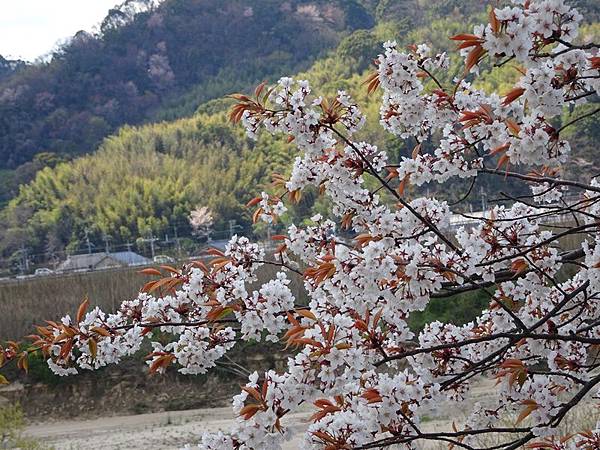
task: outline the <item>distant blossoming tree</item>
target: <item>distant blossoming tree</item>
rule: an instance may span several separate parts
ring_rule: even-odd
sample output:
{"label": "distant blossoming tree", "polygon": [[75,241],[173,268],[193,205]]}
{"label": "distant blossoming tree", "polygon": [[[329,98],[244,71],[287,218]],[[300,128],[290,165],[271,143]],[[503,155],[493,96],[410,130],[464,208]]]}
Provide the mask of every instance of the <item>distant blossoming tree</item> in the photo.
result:
{"label": "distant blossoming tree", "polygon": [[199,237],[206,238],[210,238],[214,221],[213,215],[211,211],[208,207],[204,206],[198,206],[197,208],[190,212],[189,221],[193,231],[193,234]]}
{"label": "distant blossoming tree", "polygon": [[[433,55],[425,44],[402,51],[395,42],[387,42],[377,60],[378,70],[367,81],[370,92],[382,90],[381,125],[392,134],[415,144],[413,154],[392,165],[384,149],[352,139],[365,120],[359,108],[344,91],[331,100],[313,95],[308,82],[282,78],[275,87],[259,86],[252,97],[239,94],[230,119],[243,122],[251,138],[262,128],[296,142],[299,152],[289,177],[276,176],[277,195],[265,193],[248,203],[256,209],[255,220],[272,221],[308,187],[315,187],[331,200],[333,222],[316,215],[309,227],[290,226],[272,259],[246,238],[233,236],[225,252],[211,251],[214,260],[177,269],[146,270],[161,277],[147,284],[137,298],[124,302],[116,313],[108,314],[82,303],[77,315],[38,329],[31,348],[43,349],[54,372],[64,375],[105,366],[137,351],[144,339],[151,339],[150,372],[161,372],[174,363],[182,373],[204,373],[239,340],[282,341],[297,351],[283,372],[254,373],[232,403],[239,420],[229,433],[204,434],[200,449],[278,449],[293,431],[288,426],[289,415],[306,403],[314,408],[301,448],[325,449],[414,448],[427,440],[465,449],[481,448],[482,436],[494,435],[494,449],[600,449],[600,428],[562,437],[556,427],[586,397],[598,399],[600,384],[600,221],[600,181],[565,179],[561,167],[569,159],[569,143],[562,138],[564,128],[600,110],[580,105],[596,97],[600,83],[600,58],[597,45],[576,43],[580,14],[559,0],[514,0],[511,7],[491,9],[488,23],[453,38],[465,59],[465,75],[447,86],[435,75],[449,67],[447,54]],[[450,231],[451,205],[438,199],[405,195],[405,187],[480,177],[502,177],[527,186],[532,193],[491,209],[471,227]],[[433,298],[443,298],[476,290],[489,297],[489,307],[463,327],[433,321],[415,336],[406,325],[411,313],[423,310]],[[449,429],[423,430],[423,418],[442,401],[457,405],[471,396],[476,377],[497,379],[489,404],[478,405]],[[474,80],[483,61],[492,65],[517,64],[522,77],[509,93],[485,93],[467,80]],[[309,306],[299,306],[288,285],[291,274],[304,277]],[[252,291],[256,270],[265,262],[281,267],[275,278]],[[27,367],[27,349],[12,343],[2,358]],[[577,118],[559,126],[558,117],[565,107],[573,107]],[[154,329],[173,336],[169,344],[152,341]],[[339,227],[353,230],[353,243],[337,237]]]}

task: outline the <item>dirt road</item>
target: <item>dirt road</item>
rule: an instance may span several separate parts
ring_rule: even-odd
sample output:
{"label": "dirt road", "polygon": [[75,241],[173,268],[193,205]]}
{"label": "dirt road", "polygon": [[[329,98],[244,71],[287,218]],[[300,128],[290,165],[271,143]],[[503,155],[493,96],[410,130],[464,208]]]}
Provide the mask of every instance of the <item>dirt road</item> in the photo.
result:
{"label": "dirt road", "polygon": [[[73,420],[39,424],[28,427],[27,434],[58,450],[148,450],[172,450],[180,448],[187,444],[196,444],[203,431],[228,431],[234,419],[232,409],[225,407],[143,414],[127,416],[103,417],[91,420],[77,421]],[[494,381],[481,379],[473,387],[469,401],[465,401],[458,410],[454,404],[440,404],[432,416],[423,419],[422,431],[433,431],[450,430],[453,421],[461,422],[473,409],[473,402],[489,403]],[[290,426],[294,433],[294,439],[284,445],[285,450],[301,449],[302,431],[306,429],[309,416],[313,412],[308,406],[303,411],[286,417],[286,425]],[[565,434],[571,432],[592,427],[597,419],[590,415],[591,407],[583,407],[571,422],[574,429],[564,430]],[[432,444],[422,445],[422,450],[435,450],[448,447]]]}
{"label": "dirt road", "polygon": [[[232,408],[214,408],[183,411],[166,412],[128,416],[105,417],[92,420],[78,421],[65,421],[31,425],[25,433],[58,450],[140,450],[144,449],[163,450],[180,448],[187,443],[192,444],[197,443],[202,432],[207,431],[228,430],[233,420]],[[310,412],[290,415],[290,425],[298,430],[305,428]],[[299,436],[285,445],[285,450],[299,449]]]}
{"label": "dirt road", "polygon": [[[197,443],[202,432],[209,431],[228,430],[234,420],[232,408],[219,408],[176,411],[126,416],[104,417],[91,420],[75,420],[33,425],[27,429],[27,434],[59,450],[96,450],[100,448],[110,450],[171,450],[179,448],[186,444]],[[301,433],[307,426],[307,421],[313,411],[308,406],[305,411],[287,417],[286,423],[290,425],[296,433],[294,438],[284,446],[284,450],[295,450],[301,448]],[[449,426],[448,420],[456,418],[456,411],[451,411],[441,404],[438,412],[423,425],[424,430]],[[485,399],[492,383],[486,380],[478,383],[473,389],[473,397],[479,400]],[[471,403],[465,402],[461,415],[470,411]]]}

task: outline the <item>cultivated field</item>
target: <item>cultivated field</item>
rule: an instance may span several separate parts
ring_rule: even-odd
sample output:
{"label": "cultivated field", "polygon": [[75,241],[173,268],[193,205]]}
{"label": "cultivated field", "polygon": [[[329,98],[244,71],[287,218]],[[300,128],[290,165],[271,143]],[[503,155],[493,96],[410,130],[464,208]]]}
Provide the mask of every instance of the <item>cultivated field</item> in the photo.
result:
{"label": "cultivated field", "polygon": [[[73,316],[82,300],[87,296],[90,300],[92,306],[99,306],[106,311],[114,311],[123,300],[134,297],[149,277],[139,273],[140,267],[111,269],[99,271],[38,277],[0,282],[0,340],[15,339],[31,334],[33,330],[33,325],[42,323],[46,320],[57,320],[68,312]],[[258,274],[258,283],[266,282],[276,274],[276,267],[267,265],[260,268]],[[297,299],[303,298],[303,288],[301,280],[295,279],[292,276],[291,288]]]}

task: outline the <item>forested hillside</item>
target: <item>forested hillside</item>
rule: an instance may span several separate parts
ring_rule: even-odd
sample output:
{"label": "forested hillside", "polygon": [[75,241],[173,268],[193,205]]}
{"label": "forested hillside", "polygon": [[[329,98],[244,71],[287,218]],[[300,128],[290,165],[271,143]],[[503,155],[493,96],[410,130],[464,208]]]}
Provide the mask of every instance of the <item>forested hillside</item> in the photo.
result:
{"label": "forested hillside", "polygon": [[259,82],[298,70],[336,44],[343,35],[355,29],[372,27],[373,20],[367,10],[355,1],[292,0],[283,2],[276,0],[231,1],[209,0],[165,0],[157,6],[150,0],[129,0],[110,12],[102,22],[98,34],[80,32],[53,54],[51,62],[31,65],[7,77],[0,59],[0,169],[14,168],[33,159],[40,151],[72,156],[93,151],[101,139],[123,124],[133,124],[158,117],[165,118],[191,114],[201,102]]}
{"label": "forested hillside", "polygon": [[[358,99],[369,119],[360,137],[385,148],[393,159],[409,154],[411,146],[382,132],[379,123],[379,92],[368,96],[363,83],[384,40],[394,39],[405,45],[427,41],[438,51],[454,48],[448,36],[470,31],[475,23],[485,20],[485,5],[479,2],[410,0],[404,1],[276,2],[261,0],[228,2],[225,10],[216,6],[220,1],[167,0],[158,11],[137,15],[129,25],[105,30],[102,37],[88,37],[85,43],[74,42],[48,66],[28,67],[0,86],[16,86],[24,80],[60,80],[59,74],[84,74],[71,68],[98,70],[98,76],[62,79],[62,89],[75,88],[71,98],[80,99],[72,105],[58,94],[51,102],[53,110],[22,122],[0,113],[0,122],[24,127],[21,133],[0,134],[0,150],[13,155],[2,163],[8,168],[24,162],[15,170],[7,171],[4,180],[31,180],[0,214],[0,257],[7,258],[26,245],[34,253],[80,248],[85,235],[98,243],[107,235],[115,245],[140,237],[170,233],[174,225],[186,228],[189,212],[197,206],[208,206],[215,214],[215,228],[224,228],[231,218],[246,228],[252,225],[244,204],[262,189],[268,189],[272,173],[285,171],[295,156],[287,143],[262,135],[257,143],[247,139],[240,128],[229,125],[225,114],[231,103],[222,97],[227,93],[247,89],[262,78],[273,80],[284,74],[310,80],[322,95],[331,95],[342,88]],[[598,170],[595,139],[600,137],[600,124],[595,117],[578,122],[570,131],[576,163],[569,168],[573,177],[583,177]],[[141,48],[156,50],[156,39],[174,52],[167,57],[174,76],[167,84],[160,84],[135,62]],[[479,88],[508,92],[520,75],[515,65],[507,65],[493,76],[483,75]],[[592,0],[578,2],[588,21],[580,37],[583,42],[600,38],[597,14],[600,9]],[[104,140],[95,154],[68,161],[75,154],[89,152],[96,141],[122,123],[187,116],[191,117],[134,127],[128,126]],[[308,196],[287,215],[296,219],[327,209],[316,196]],[[511,189],[500,176],[496,185],[474,186],[490,200],[500,197],[500,191]],[[442,83],[462,74],[462,62],[457,59],[441,78]],[[448,200],[458,199],[470,186],[457,183],[453,191],[438,193]],[[131,73],[140,75],[131,97],[122,82]],[[101,59],[110,56],[114,67],[106,68],[107,61],[91,61],[94,47]],[[25,103],[13,102],[16,113],[29,114]],[[101,133],[86,120],[107,122]],[[566,110],[562,122],[573,118]],[[148,25],[160,21],[157,31]],[[46,130],[34,138],[34,130]],[[27,145],[31,152],[16,149]],[[105,109],[107,102],[117,106]]]}

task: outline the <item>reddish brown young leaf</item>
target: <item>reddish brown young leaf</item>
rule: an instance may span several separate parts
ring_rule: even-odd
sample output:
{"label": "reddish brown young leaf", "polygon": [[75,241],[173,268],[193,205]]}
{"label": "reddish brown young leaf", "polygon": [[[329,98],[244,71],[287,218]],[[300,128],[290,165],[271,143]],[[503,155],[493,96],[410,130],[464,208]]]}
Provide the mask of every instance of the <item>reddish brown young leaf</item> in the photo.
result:
{"label": "reddish brown young leaf", "polygon": [[522,95],[525,91],[525,89],[520,87],[516,87],[507,93],[505,96],[502,105],[506,106],[514,101]]}
{"label": "reddish brown young leaf", "polygon": [[249,420],[252,417],[261,409],[260,405],[254,404],[250,404],[252,405],[247,405],[243,407],[240,411],[239,415],[243,417],[245,420]]}
{"label": "reddish brown young leaf", "polygon": [[261,196],[257,196],[249,201],[246,205],[246,207],[252,207],[258,204],[262,199],[262,197]]}
{"label": "reddish brown young leaf", "polygon": [[164,278],[154,282],[153,285],[145,292],[151,293],[155,291],[161,287],[165,286],[170,280],[170,278]]}
{"label": "reddish brown young leaf", "polygon": [[493,5],[490,6],[489,15],[489,21],[491,28],[494,33],[498,33],[500,30],[500,22],[497,17],[495,13],[495,9]]}
{"label": "reddish brown young leaf", "polygon": [[80,305],[77,312],[76,319],[77,323],[81,322],[89,306],[89,299],[86,297],[82,303]]}
{"label": "reddish brown young leaf", "polygon": [[286,313],[289,322],[294,326],[299,326],[300,324],[298,320],[289,312]]}
{"label": "reddish brown young leaf", "polygon": [[29,358],[28,352],[24,351],[25,352],[22,352],[17,362],[17,368],[21,369],[27,373],[29,368]]}
{"label": "reddish brown young leaf", "polygon": [[490,151],[489,156],[493,156],[499,153],[503,153],[504,152],[509,148],[510,148],[510,143],[506,143],[502,145],[496,147]]}
{"label": "reddish brown young leaf", "polygon": [[367,93],[370,94],[376,91],[380,84],[379,75],[380,74],[377,71],[373,72],[367,77],[363,83],[365,85],[367,85]]}
{"label": "reddish brown young leaf", "polygon": [[352,348],[352,344],[348,343],[339,343],[335,345],[335,348],[339,350],[346,350]]}
{"label": "reddish brown young leaf", "polygon": [[449,38],[452,40],[459,41],[481,41],[481,39],[479,36],[472,34],[459,34]]}
{"label": "reddish brown young leaf", "polygon": [[471,69],[481,61],[487,52],[481,45],[477,45],[471,50],[467,56],[466,60],[465,73],[469,73]]}
{"label": "reddish brown young leaf", "polygon": [[511,269],[516,275],[520,274],[524,272],[529,268],[529,264],[527,262],[524,258],[519,258],[511,262]]}
{"label": "reddish brown young leaf", "polygon": [[251,100],[250,98],[243,94],[239,93],[233,93],[235,94],[230,94],[229,97],[241,102],[250,102]]}
{"label": "reddish brown young leaf", "polygon": [[145,268],[141,270],[137,273],[148,275],[162,276],[162,274],[158,269],[154,268]]}
{"label": "reddish brown young leaf", "polygon": [[92,331],[102,336],[107,337],[111,336],[110,332],[104,328],[95,326],[90,328],[90,331]]}
{"label": "reddish brown young leaf", "polygon": [[520,403],[525,406],[525,407],[518,417],[515,423],[515,426],[519,424],[533,412],[539,408],[539,406],[536,401],[529,399],[531,400],[524,400]]}
{"label": "reddish brown young leaf", "polygon": [[[319,431],[315,431],[311,433],[313,434],[313,435],[326,442],[335,443],[335,440],[328,434],[324,432]],[[337,447],[332,447],[335,448]]]}
{"label": "reddish brown young leaf", "polygon": [[413,159],[416,159],[419,154],[421,153],[422,145],[421,143],[418,143],[414,148],[411,155]]}
{"label": "reddish brown young leaf", "polygon": [[95,339],[94,338],[90,338],[88,341],[88,347],[90,351],[90,353],[93,359],[95,359],[97,355],[97,343]]}
{"label": "reddish brown young leaf", "polygon": [[141,292],[150,292],[156,282],[155,280],[147,282],[141,289]]}
{"label": "reddish brown young leaf", "polygon": [[509,155],[505,154],[504,154],[499,158],[496,169],[500,169],[502,167],[506,165],[507,170],[510,163],[510,159]]}
{"label": "reddish brown young leaf", "polygon": [[356,320],[354,325],[355,327],[356,328],[363,332],[368,332],[368,326],[366,322],[360,319]]}
{"label": "reddish brown young leaf", "polygon": [[404,192],[409,182],[410,178],[410,174],[407,174],[402,180],[396,190],[400,196],[404,195]]}
{"label": "reddish brown young leaf", "polygon": [[511,118],[507,118],[506,120],[505,118],[505,123],[510,132],[515,136],[519,135],[520,130],[520,126],[518,125],[516,121]]}
{"label": "reddish brown young leaf", "polygon": [[321,343],[313,339],[309,338],[300,338],[294,340],[294,343],[299,344],[309,345],[318,348],[322,348],[323,346]]}
{"label": "reddish brown young leaf", "polygon": [[175,275],[180,275],[181,273],[180,271],[173,267],[168,265],[160,265],[161,268]]}
{"label": "reddish brown young leaf", "polygon": [[65,359],[70,353],[73,347],[73,341],[74,340],[70,339],[64,343],[61,347],[60,351],[59,356],[61,359]]}
{"label": "reddish brown young leaf", "polygon": [[262,403],[262,399],[261,395],[257,389],[253,387],[249,386],[243,386],[241,389],[245,391],[257,401]]}
{"label": "reddish brown young leaf", "polygon": [[214,248],[211,248],[207,250],[206,253],[207,254],[211,256],[224,257],[225,255],[223,252],[218,249]]}
{"label": "reddish brown young leaf", "polygon": [[458,45],[457,48],[459,50],[475,46],[480,45],[481,41],[477,40],[467,40]]}
{"label": "reddish brown young leaf", "polygon": [[261,82],[256,88],[254,93],[256,98],[259,99],[259,98],[265,87],[267,83],[266,81]]}
{"label": "reddish brown young leaf", "polygon": [[382,402],[383,400],[381,396],[377,390],[372,388],[367,390],[362,394],[362,397],[366,399],[369,404],[374,403]]}
{"label": "reddish brown young leaf", "polygon": [[256,209],[252,217],[252,221],[253,223],[257,223],[258,222],[260,217],[263,212],[263,208],[261,207],[257,209]]}
{"label": "reddish brown young leaf", "polygon": [[316,321],[317,319],[316,317],[310,310],[306,309],[297,309],[296,312],[300,315],[306,318]]}
{"label": "reddish brown young leaf", "polygon": [[289,192],[290,200],[294,203],[296,204],[301,200],[302,196],[302,192],[298,189],[297,190],[291,191]]}

